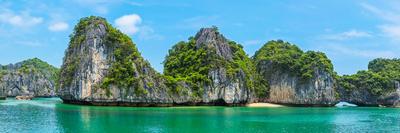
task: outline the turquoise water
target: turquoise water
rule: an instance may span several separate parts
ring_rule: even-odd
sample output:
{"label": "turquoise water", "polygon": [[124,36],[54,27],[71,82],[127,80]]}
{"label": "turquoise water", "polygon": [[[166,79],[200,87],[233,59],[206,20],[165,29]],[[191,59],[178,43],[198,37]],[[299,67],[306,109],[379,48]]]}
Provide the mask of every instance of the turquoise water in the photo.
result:
{"label": "turquoise water", "polygon": [[0,132],[15,132],[19,133],[30,132],[46,133],[49,132],[114,132],[118,133],[133,132],[234,132],[240,133],[245,132],[255,133],[260,132],[337,132],[400,132],[400,109],[394,108],[376,108],[370,107],[360,108],[297,108],[293,107],[275,108],[224,107],[180,107],[158,108],[113,107],[101,107],[70,105],[62,104],[61,100],[57,98],[42,98],[29,101],[18,101],[10,99],[4,101],[0,101]]}

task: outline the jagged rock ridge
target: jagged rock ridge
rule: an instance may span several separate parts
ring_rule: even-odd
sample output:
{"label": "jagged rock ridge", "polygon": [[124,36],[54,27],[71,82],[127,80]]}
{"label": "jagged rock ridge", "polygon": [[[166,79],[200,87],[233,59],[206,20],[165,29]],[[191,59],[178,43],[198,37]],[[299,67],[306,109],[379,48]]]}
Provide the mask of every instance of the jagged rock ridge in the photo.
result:
{"label": "jagged rock ridge", "polygon": [[228,40],[221,34],[217,31],[216,27],[212,28],[202,28],[196,35],[194,39],[196,40],[196,47],[199,48],[206,46],[206,47],[213,48],[218,56],[222,57],[226,60],[232,60],[232,55],[233,57],[232,51],[229,44],[229,40]]}
{"label": "jagged rock ridge", "polygon": [[142,58],[130,38],[111,26],[104,18],[91,16],[81,19],[76,27],[74,32],[71,36],[70,44],[66,52],[61,70],[61,76],[65,78],[60,80],[60,84],[61,88],[59,93],[64,102],[69,103],[105,105],[128,105],[133,106],[137,105],[150,106],[162,106],[172,104],[172,100],[167,93],[167,88],[163,82],[161,75],[154,70],[147,61]]}
{"label": "jagged rock ridge", "polygon": [[339,83],[340,85],[338,91],[341,101],[345,101],[356,104],[362,106],[381,106],[400,107],[400,59],[386,59],[378,58],[370,61],[368,66],[368,70],[364,70],[360,71],[355,74],[351,75],[345,75],[340,78]]}
{"label": "jagged rock ridge", "polygon": [[[217,27],[211,28],[201,28],[194,38],[190,38],[188,42],[181,42],[177,44],[171,49],[164,62],[164,74],[179,80],[180,79],[185,80],[172,87],[173,91],[178,85],[180,93],[175,91],[172,95],[176,104],[202,104],[211,105],[215,104],[222,105],[227,105],[242,104],[250,102],[253,88],[250,79],[252,73],[248,68],[252,67],[251,61],[244,52],[240,45],[226,39],[223,35],[219,33]],[[246,64],[250,67],[245,67]]]}
{"label": "jagged rock ridge", "polygon": [[16,96],[27,95],[37,97],[50,97],[55,96],[56,84],[58,69],[37,58],[26,60],[15,64],[11,64],[3,66],[0,65],[0,89],[4,96]]}
{"label": "jagged rock ridge", "polygon": [[299,48],[294,45],[279,40],[277,41],[271,41],[264,45],[261,49],[257,51],[253,58],[257,68],[257,73],[261,74],[263,78],[268,84],[268,91],[266,91],[266,97],[261,97],[262,101],[274,103],[298,106],[330,106],[336,104],[336,81],[332,65],[329,60],[323,53],[310,51],[303,53]]}

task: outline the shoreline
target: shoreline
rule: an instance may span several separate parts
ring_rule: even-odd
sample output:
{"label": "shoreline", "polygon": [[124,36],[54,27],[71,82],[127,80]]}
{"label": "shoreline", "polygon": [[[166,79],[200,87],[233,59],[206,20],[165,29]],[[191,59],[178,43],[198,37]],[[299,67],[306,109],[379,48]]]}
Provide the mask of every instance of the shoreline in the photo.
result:
{"label": "shoreline", "polygon": [[273,108],[282,107],[289,107],[281,104],[268,103],[264,103],[260,102],[261,103],[252,103],[246,104],[246,107],[269,107]]}

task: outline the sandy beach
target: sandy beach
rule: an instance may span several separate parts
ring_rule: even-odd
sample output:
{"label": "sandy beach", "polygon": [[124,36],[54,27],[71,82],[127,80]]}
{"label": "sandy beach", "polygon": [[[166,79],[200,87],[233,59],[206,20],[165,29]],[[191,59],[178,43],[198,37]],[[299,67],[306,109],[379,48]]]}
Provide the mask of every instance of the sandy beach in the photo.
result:
{"label": "sandy beach", "polygon": [[286,107],[284,105],[269,103],[251,103],[246,105],[248,107]]}

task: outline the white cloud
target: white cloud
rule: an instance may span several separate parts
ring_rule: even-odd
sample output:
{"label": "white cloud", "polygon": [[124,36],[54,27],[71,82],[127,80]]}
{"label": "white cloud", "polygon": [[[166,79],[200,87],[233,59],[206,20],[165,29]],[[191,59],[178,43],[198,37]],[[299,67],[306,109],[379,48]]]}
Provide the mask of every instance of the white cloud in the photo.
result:
{"label": "white cloud", "polygon": [[366,3],[362,3],[361,6],[368,11],[378,16],[386,21],[397,23],[400,23],[400,16],[396,11],[386,10],[388,9],[383,10],[376,7],[372,5]]}
{"label": "white cloud", "polygon": [[43,46],[43,44],[37,41],[16,41],[15,43],[19,45],[21,45],[33,47],[38,47]]}
{"label": "white cloud", "polygon": [[381,31],[385,34],[385,36],[389,37],[393,40],[396,41],[400,41],[400,25],[382,25],[378,27],[382,30]]}
{"label": "white cloud", "polygon": [[107,14],[108,12],[108,8],[105,6],[97,6],[96,8],[95,6],[95,11],[100,14]]}
{"label": "white cloud", "polygon": [[132,14],[128,15],[125,15],[121,17],[116,19],[115,22],[117,28],[123,32],[127,34],[133,35],[139,31],[139,26],[138,26],[141,22],[142,20],[140,16],[136,14]]}
{"label": "white cloud", "polygon": [[323,51],[331,51],[329,52],[338,55],[346,55],[362,57],[369,58],[393,58],[397,56],[396,52],[387,50],[362,50],[358,48],[351,48],[343,46],[343,44],[334,44],[330,45],[327,45],[327,47],[325,47]]}
{"label": "white cloud", "polygon": [[134,2],[126,2],[130,5],[135,6],[143,6],[143,4],[142,3]]}
{"label": "white cloud", "polygon": [[248,40],[243,43],[245,45],[261,45],[263,42],[260,40]]}
{"label": "white cloud", "polygon": [[138,35],[139,39],[146,40],[154,39],[157,40],[163,40],[164,38],[164,36],[160,35],[155,33],[154,29],[148,26],[144,26],[140,27],[140,32],[139,30]]}
{"label": "white cloud", "polygon": [[185,19],[180,24],[179,22],[178,27],[182,28],[197,29],[204,27],[215,25],[217,25],[220,17],[216,15],[211,15],[213,16],[198,16]]}
{"label": "white cloud", "polygon": [[55,23],[54,23],[50,25],[49,25],[48,29],[51,31],[64,31],[68,29],[69,25],[67,23],[63,22],[57,22]]}
{"label": "white cloud", "polygon": [[372,35],[367,32],[360,31],[356,30],[351,30],[349,31],[348,31],[340,33],[327,35],[323,35],[322,37],[323,39],[334,40],[340,41],[343,40],[353,39],[356,38],[371,37]]}
{"label": "white cloud", "polygon": [[28,27],[33,26],[39,24],[43,22],[43,18],[39,17],[30,16],[32,15],[26,13],[22,14],[15,14],[9,11],[7,12],[0,13],[0,22],[6,23],[17,27]]}
{"label": "white cloud", "polygon": [[[389,38],[394,41],[400,41],[400,12],[398,9],[394,8],[384,7],[386,8],[379,8],[372,5],[366,3],[362,3],[361,5],[364,9],[380,18],[384,21],[384,24],[379,25],[377,26],[381,31],[383,35]],[[400,4],[393,4],[398,6]]]}
{"label": "white cloud", "polygon": [[90,7],[89,9],[94,12],[98,14],[104,15],[108,13],[109,11],[110,6],[117,4],[119,4],[123,1],[119,0],[71,0],[80,6],[84,7],[85,8]]}

